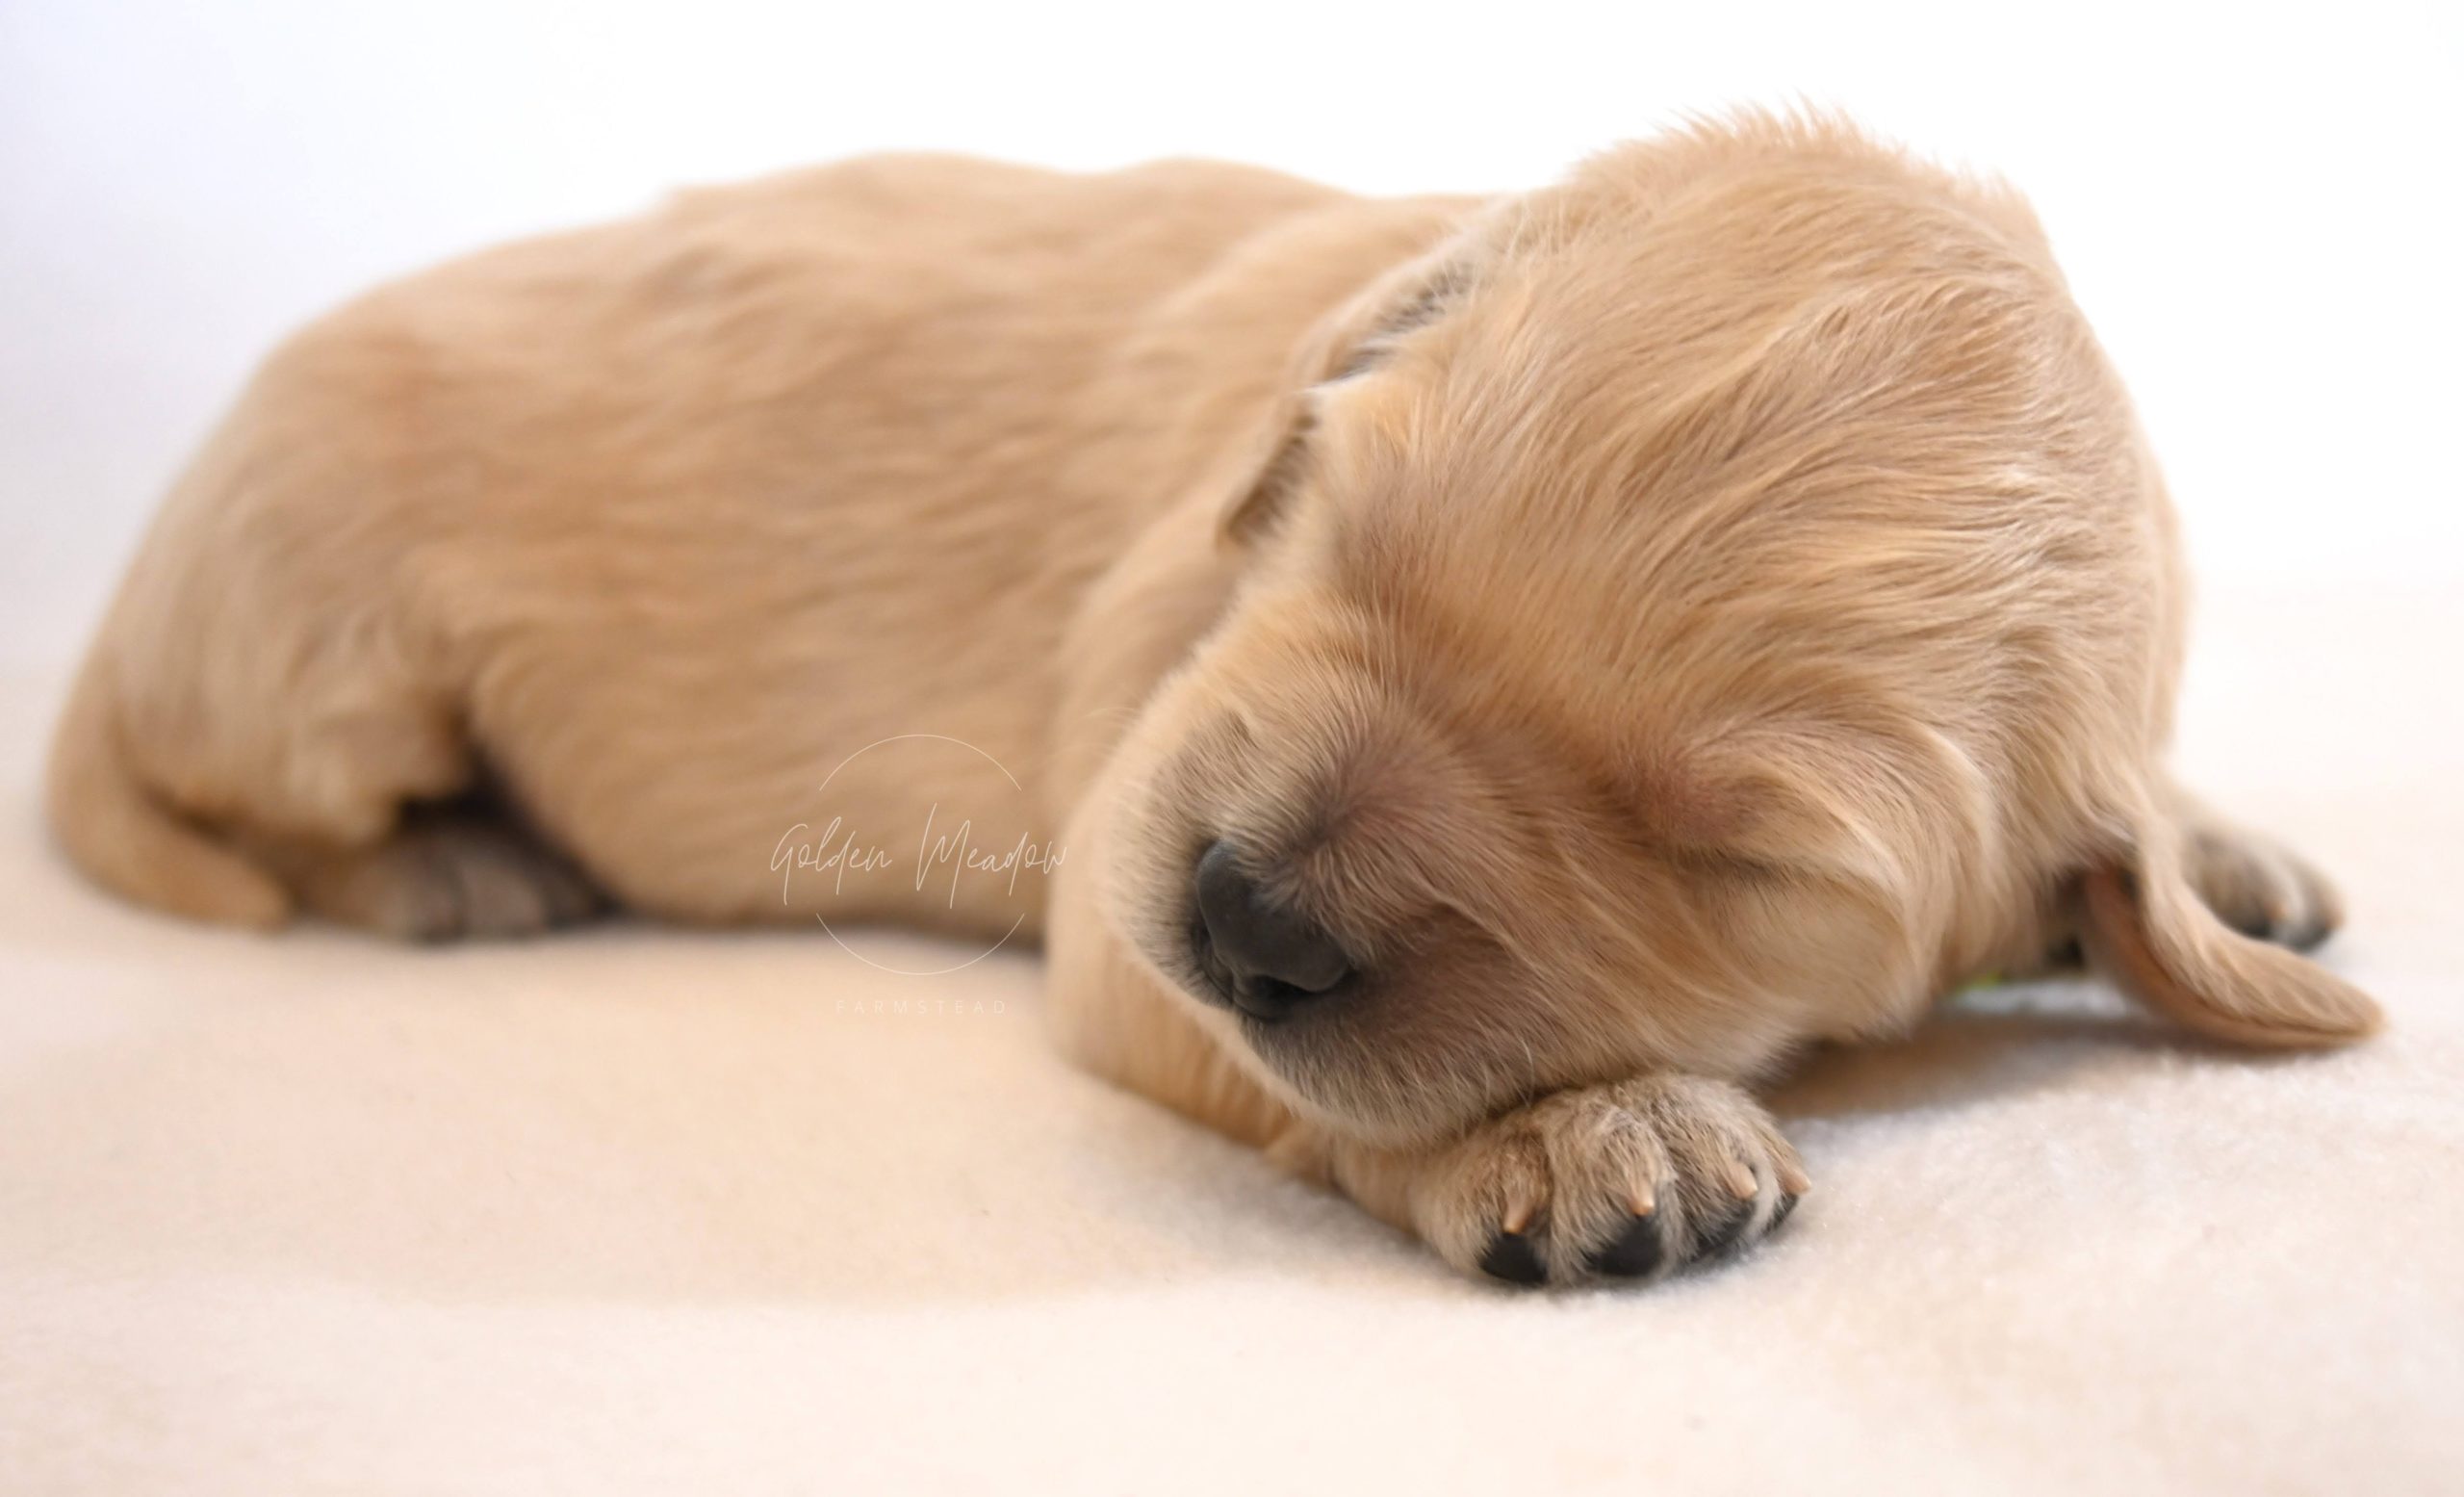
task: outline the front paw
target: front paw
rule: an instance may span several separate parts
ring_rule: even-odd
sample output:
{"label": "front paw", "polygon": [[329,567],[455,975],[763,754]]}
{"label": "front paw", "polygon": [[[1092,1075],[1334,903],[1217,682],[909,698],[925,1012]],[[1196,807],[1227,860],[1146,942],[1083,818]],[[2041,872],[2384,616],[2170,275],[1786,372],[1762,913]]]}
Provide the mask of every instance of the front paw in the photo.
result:
{"label": "front paw", "polygon": [[1424,1161],[1408,1187],[1408,1208],[1414,1228],[1447,1260],[1464,1269],[1524,1285],[1655,1278],[1692,1261],[1750,1245],[1780,1226],[1810,1184],[1798,1155],[1758,1104],[1734,1085],[1684,1076],[1655,1076],[1555,1094],[1489,1121]]}

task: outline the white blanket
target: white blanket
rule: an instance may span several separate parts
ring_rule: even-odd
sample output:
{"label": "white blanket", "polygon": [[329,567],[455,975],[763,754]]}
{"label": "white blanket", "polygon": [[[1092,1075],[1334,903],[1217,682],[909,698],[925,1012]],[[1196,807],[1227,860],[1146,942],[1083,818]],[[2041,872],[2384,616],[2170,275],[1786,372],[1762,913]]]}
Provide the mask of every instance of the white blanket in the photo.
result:
{"label": "white blanket", "polygon": [[2454,694],[2464,612],[2444,601],[2349,595],[2220,598],[2206,609],[2184,728],[2190,776],[2224,806],[2282,833],[2344,879],[2354,916],[2327,959],[2389,1005],[2390,1034],[2348,1055],[2265,1060],[2174,1040],[2085,983],[1993,993],[1896,1046],[1820,1057],[1779,1098],[1818,1184],[1786,1232],[1741,1263],[1643,1291],[1528,1294],[1459,1279],[1407,1242],[1225,1143],[1067,1070],[1042,1047],[1033,966],[1002,958],[919,987],[799,934],[680,934],[627,925],[523,945],[403,951],[322,930],[267,939],[192,928],[116,906],[75,881],[42,839],[35,780],[58,678],[10,680],[0,720],[0,1493],[725,1493],[979,1490],[1471,1492],[2464,1491],[2463,736]]}

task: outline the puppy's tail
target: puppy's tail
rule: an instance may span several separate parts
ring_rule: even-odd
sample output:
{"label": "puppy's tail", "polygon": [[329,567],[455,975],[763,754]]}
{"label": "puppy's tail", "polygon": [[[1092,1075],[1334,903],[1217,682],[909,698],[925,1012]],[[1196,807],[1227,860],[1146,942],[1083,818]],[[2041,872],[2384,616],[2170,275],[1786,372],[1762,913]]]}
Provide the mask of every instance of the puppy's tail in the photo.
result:
{"label": "puppy's tail", "polygon": [[2351,1044],[2379,1030],[2383,1021],[2380,1008],[2370,996],[2290,949],[2251,938],[2224,926],[2185,876],[2178,827],[2153,813],[2145,815],[2135,846],[2106,865],[2089,870],[2081,881],[2082,937],[2091,964],[2145,1005],[2197,1032],[2244,1045],[2283,1048],[2318,1048]]}
{"label": "puppy's tail", "polygon": [[128,761],[113,695],[108,636],[91,650],[77,679],[53,744],[47,783],[47,813],[54,837],[72,862],[95,882],[129,899],[195,919],[267,929],[283,923],[292,913],[292,897],[269,874],[176,813],[147,789]]}

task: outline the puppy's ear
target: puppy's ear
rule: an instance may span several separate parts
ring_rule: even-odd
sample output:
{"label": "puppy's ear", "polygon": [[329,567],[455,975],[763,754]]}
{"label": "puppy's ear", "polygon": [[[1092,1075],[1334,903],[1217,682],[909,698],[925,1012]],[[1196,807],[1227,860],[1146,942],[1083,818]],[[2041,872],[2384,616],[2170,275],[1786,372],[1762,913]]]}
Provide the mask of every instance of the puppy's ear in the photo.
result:
{"label": "puppy's ear", "polygon": [[2242,1044],[2283,1048],[2327,1047],[2362,1039],[2380,1028],[2382,1013],[2371,997],[2294,951],[2235,933],[2213,914],[2185,877],[2178,829],[2151,814],[2135,847],[2086,872],[2080,886],[2083,942],[2091,963],[2131,996],[2196,1032]]}
{"label": "puppy's ear", "polygon": [[1307,443],[1316,423],[1310,393],[1319,381],[1313,380],[1304,385],[1288,385],[1276,398],[1268,416],[1251,434],[1237,454],[1226,481],[1229,497],[1220,509],[1218,522],[1218,542],[1230,546],[1246,546],[1266,530],[1304,474],[1308,458]]}
{"label": "puppy's ear", "polygon": [[1469,285],[1468,261],[1459,246],[1450,245],[1389,271],[1314,326],[1297,349],[1271,403],[1235,453],[1223,483],[1228,496],[1219,515],[1219,538],[1227,544],[1247,544],[1267,528],[1306,473],[1316,416],[1316,394],[1324,385],[1373,372],[1402,339],[1437,321]]}

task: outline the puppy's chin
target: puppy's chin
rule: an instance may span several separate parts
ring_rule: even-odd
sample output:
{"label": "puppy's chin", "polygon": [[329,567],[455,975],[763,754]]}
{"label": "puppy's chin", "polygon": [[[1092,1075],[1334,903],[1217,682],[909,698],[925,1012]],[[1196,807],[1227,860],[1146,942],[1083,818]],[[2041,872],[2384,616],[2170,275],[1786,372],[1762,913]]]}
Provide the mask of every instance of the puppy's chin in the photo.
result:
{"label": "puppy's chin", "polygon": [[1286,1105],[1317,1122],[1354,1133],[1363,1127],[1324,1097],[1316,1067],[1296,1063],[1299,1047],[1283,1031],[1304,1021],[1296,1017],[1270,1023],[1244,1014],[1232,1005],[1216,976],[1204,970],[1191,952],[1187,933],[1193,922],[1192,903],[1176,891],[1154,888],[1124,890],[1122,876],[1106,879],[1103,915],[1116,939],[1233,1061]]}
{"label": "puppy's chin", "polygon": [[1427,1143],[1461,1131],[1514,1099],[1515,1090],[1497,1095],[1481,1083],[1490,1071],[1476,1055],[1464,1054],[1437,1064],[1416,1064],[1412,1050],[1397,1053],[1377,1045],[1375,1028],[1331,1013],[1267,1023],[1233,1015],[1245,1050],[1280,1098],[1322,1127],[1369,1143],[1395,1146]]}
{"label": "puppy's chin", "polygon": [[[1233,1062],[1292,1111],[1329,1131],[1376,1145],[1404,1146],[1450,1136],[1530,1091],[1531,1048],[1502,1036],[1484,1036],[1488,1043],[1415,1021],[1411,976],[1364,976],[1334,994],[1268,1020],[1235,1007],[1219,975],[1208,971],[1191,948],[1194,904],[1177,882],[1136,871],[1137,859],[1122,859],[1105,882],[1103,913],[1115,935]],[[1125,826],[1115,832],[1136,839],[1141,829]],[[1502,1060],[1485,1052],[1502,1046]]]}
{"label": "puppy's chin", "polygon": [[1449,1136],[1494,1111],[1501,1102],[1482,1097],[1473,1083],[1485,1070],[1467,1057],[1460,1066],[1413,1067],[1376,1049],[1372,1026],[1331,1008],[1265,1021],[1229,1006],[1203,976],[1186,974],[1185,964],[1168,966],[1141,947],[1140,957],[1233,1060],[1290,1109],[1328,1131],[1373,1144],[1403,1146]]}

